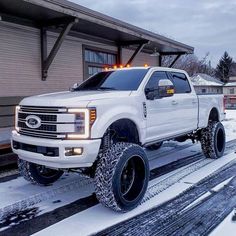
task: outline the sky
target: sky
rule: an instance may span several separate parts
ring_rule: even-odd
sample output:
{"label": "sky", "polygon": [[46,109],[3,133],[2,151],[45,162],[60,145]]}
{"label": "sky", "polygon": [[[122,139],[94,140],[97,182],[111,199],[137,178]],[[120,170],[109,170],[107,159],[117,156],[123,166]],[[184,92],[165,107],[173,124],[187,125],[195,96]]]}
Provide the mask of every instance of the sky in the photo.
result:
{"label": "sky", "polygon": [[236,61],[236,0],[152,0],[130,0],[126,1],[108,0],[69,0],[71,1],[97,11],[140,27],[168,37],[194,47],[195,49],[195,54],[201,59],[209,52],[209,58],[215,67],[225,50]]}

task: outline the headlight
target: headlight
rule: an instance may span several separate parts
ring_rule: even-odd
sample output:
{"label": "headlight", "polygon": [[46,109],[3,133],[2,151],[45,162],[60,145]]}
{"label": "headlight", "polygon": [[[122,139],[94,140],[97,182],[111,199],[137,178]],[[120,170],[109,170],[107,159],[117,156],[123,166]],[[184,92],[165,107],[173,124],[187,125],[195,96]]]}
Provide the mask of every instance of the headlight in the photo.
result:
{"label": "headlight", "polygon": [[94,122],[96,118],[96,110],[94,109],[88,109],[80,108],[82,109],[76,108],[71,108],[67,110],[70,113],[74,113],[75,115],[75,133],[67,134],[67,138],[70,139],[84,139],[89,138],[90,134],[90,128],[91,126]]}
{"label": "headlight", "polygon": [[19,132],[18,121],[18,113],[20,109],[20,106],[16,106],[15,109],[15,129],[18,133]]}

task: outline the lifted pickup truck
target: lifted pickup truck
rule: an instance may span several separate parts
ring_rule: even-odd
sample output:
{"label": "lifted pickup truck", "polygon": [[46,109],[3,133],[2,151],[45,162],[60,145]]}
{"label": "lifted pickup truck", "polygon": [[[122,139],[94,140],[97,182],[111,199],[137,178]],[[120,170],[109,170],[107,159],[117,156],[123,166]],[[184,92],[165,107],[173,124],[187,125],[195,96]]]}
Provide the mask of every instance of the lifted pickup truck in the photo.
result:
{"label": "lifted pickup truck", "polygon": [[94,178],[96,196],[103,205],[117,211],[128,211],[136,207],[142,199],[146,191],[149,178],[149,164],[144,148],[156,149],[160,147],[163,141],[172,140],[182,142],[188,139],[200,141],[203,153],[208,158],[218,158],[223,155],[225,147],[225,131],[221,122],[225,117],[223,95],[196,95],[194,88],[185,71],[160,67],[134,67],[115,70],[104,71],[96,74],[81,84],[73,87],[72,91],[35,96],[23,99],[16,109],[16,126],[12,136],[12,149],[19,157],[19,170],[26,180],[43,185],[49,184],[60,178],[64,171],[79,171]]}

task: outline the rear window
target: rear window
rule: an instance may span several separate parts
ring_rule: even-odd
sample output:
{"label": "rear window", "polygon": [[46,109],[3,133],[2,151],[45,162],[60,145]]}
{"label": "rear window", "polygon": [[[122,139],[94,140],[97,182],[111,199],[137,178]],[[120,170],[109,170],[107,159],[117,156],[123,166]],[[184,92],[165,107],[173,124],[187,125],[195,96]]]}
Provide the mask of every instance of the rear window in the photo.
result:
{"label": "rear window", "polygon": [[191,88],[187,78],[185,74],[177,72],[171,72],[172,77],[175,89],[175,93],[189,93],[191,92]]}

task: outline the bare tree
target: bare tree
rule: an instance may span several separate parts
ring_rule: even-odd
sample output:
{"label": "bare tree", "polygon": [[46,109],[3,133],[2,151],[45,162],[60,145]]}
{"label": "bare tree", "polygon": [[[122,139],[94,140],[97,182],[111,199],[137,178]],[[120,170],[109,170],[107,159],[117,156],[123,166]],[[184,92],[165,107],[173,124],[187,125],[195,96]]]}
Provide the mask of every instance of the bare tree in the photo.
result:
{"label": "bare tree", "polygon": [[[190,54],[181,56],[176,62],[173,66],[173,68],[182,69],[188,72],[189,75],[191,76],[197,73],[204,73],[213,76],[215,72],[214,73],[214,68],[211,67],[211,63],[209,59],[209,53],[207,53],[200,61],[198,58],[195,54]],[[175,58],[175,56],[164,56],[162,59],[162,66],[164,66],[168,67],[172,63]]]}

